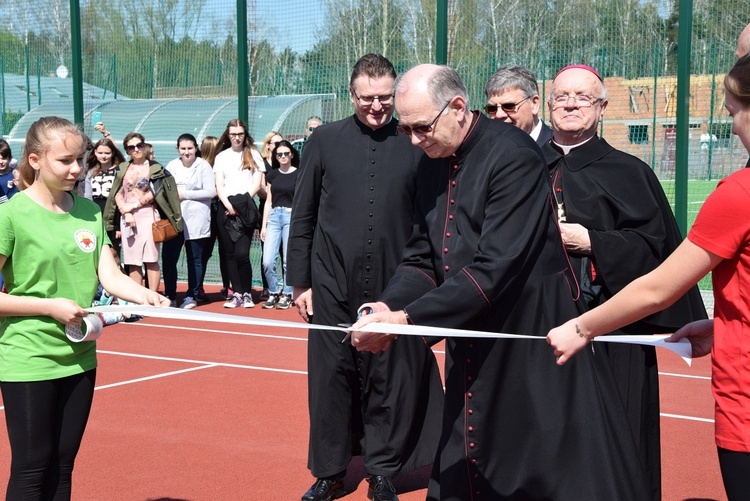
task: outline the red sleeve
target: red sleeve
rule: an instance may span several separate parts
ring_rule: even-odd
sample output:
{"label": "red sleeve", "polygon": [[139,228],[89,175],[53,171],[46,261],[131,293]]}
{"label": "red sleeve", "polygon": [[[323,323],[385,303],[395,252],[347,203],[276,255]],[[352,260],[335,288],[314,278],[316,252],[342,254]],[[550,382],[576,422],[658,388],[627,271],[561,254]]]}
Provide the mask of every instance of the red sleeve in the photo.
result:
{"label": "red sleeve", "polygon": [[710,194],[699,212],[695,222],[688,234],[688,239],[695,244],[704,249],[725,259],[729,259],[738,254],[750,239],[750,170],[744,169],[721,181],[714,192]]}

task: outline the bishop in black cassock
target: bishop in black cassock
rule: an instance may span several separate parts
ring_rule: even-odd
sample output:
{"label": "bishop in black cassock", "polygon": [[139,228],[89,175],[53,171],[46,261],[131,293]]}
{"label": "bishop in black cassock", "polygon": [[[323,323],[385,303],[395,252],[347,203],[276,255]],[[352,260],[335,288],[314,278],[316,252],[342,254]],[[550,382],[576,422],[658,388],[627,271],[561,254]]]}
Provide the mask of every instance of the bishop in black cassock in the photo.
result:
{"label": "bishop in black cassock", "polygon": [[[370,320],[531,335],[543,338],[551,326],[577,315],[580,292],[558,232],[546,166],[539,148],[526,132],[467,110],[464,86],[450,87],[459,78],[451,68],[423,64],[407,72],[397,86],[396,105],[402,122],[412,134],[412,141],[440,163],[424,160],[417,177],[416,219],[403,261],[374,307],[377,312],[357,322],[364,330]],[[428,500],[643,500],[649,491],[607,356],[593,345],[561,368],[544,340],[506,340],[447,338],[446,399],[441,441],[428,491]],[[352,342],[361,349],[378,349],[388,337],[369,333],[354,333]],[[389,350],[397,346],[406,336],[390,341]],[[438,113],[447,99],[446,113]]]}

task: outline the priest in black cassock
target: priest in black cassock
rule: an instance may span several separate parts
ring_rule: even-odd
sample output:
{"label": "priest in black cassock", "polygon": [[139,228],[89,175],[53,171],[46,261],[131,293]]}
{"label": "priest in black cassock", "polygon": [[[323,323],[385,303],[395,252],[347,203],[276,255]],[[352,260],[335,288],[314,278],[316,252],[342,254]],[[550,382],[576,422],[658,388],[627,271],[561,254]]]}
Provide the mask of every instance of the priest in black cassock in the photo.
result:
{"label": "priest in black cassock", "polygon": [[[515,126],[488,119],[478,111],[469,111],[466,89],[455,71],[446,66],[420,65],[406,72],[396,84],[396,105],[402,130],[438,164],[424,159],[417,177],[417,193],[415,225],[401,264],[377,302],[368,304],[375,312],[362,317],[354,326],[366,330],[367,322],[405,323],[539,336],[538,341],[455,337],[446,339],[446,396],[442,435],[428,490],[429,501],[576,500],[640,500],[648,496],[648,488],[608,359],[591,347],[560,368],[544,338],[550,325],[577,315],[580,290],[571,269],[557,227],[547,170],[540,149],[528,134]],[[373,351],[394,349],[412,336],[396,337],[355,331],[351,342],[359,349]]]}
{"label": "priest in black cassock", "polygon": [[[592,308],[606,301],[633,280],[653,270],[677,248],[682,238],[667,199],[655,174],[645,163],[633,156],[615,149],[595,133],[608,104],[604,83],[596,70],[583,64],[562,68],[550,87],[549,108],[554,137],[542,149],[549,168],[560,219],[562,237],[583,288],[587,307]],[[650,499],[661,500],[660,429],[658,371],[655,347],[648,346],[602,343],[600,350],[607,352],[615,374],[635,442],[638,446],[641,460],[650,482]],[[672,306],[623,329],[616,334],[649,334],[673,332],[691,321],[706,318],[706,312],[698,288],[694,287]]]}
{"label": "priest in black cassock", "polygon": [[[397,132],[398,121],[392,117],[395,71],[389,60],[371,53],[357,61],[350,80],[350,95],[355,111],[351,117],[318,127],[306,144],[293,201],[287,267],[288,282],[295,287],[295,304],[304,319],[327,326],[354,322],[361,304],[376,299],[397,267],[412,226],[417,167],[423,152],[410,144],[408,137]],[[391,479],[395,474],[432,463],[440,432],[443,393],[437,364],[431,349],[420,339],[413,339],[387,354],[358,353],[349,343],[342,344],[342,332],[310,330],[308,341],[308,373],[310,432],[308,467],[317,480],[302,500],[326,500],[344,496],[344,473],[353,455],[364,454],[364,465],[368,475],[370,500],[389,501],[397,499]]]}

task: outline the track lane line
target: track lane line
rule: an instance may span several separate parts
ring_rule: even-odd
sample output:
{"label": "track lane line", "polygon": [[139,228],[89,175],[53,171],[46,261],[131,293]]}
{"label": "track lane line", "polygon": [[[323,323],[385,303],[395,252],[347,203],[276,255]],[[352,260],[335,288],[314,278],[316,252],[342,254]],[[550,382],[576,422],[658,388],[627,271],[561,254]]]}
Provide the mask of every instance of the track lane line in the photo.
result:
{"label": "track lane line", "polygon": [[143,358],[162,361],[169,361],[186,363],[216,367],[226,367],[273,372],[285,373],[303,375],[307,375],[307,371],[300,371],[296,370],[247,365],[243,364],[239,364],[216,362],[187,359],[172,357],[167,357],[151,355],[103,350],[98,350],[97,353],[138,358]]}
{"label": "track lane line", "polygon": [[664,417],[678,419],[695,421],[707,423],[714,423],[714,419],[704,418],[689,416],[680,415],[676,414],[660,413],[660,417]]}

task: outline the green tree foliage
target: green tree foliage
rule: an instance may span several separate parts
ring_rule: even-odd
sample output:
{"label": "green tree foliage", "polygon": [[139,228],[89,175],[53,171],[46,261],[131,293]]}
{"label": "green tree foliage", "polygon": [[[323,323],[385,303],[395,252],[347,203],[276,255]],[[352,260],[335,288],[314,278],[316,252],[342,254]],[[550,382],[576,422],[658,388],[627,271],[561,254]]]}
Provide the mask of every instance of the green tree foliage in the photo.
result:
{"label": "green tree foliage", "polygon": [[[499,65],[526,64],[541,78],[549,78],[565,64],[583,62],[596,66],[603,75],[630,78],[676,73],[678,12],[676,3],[652,0],[454,0],[449,2],[448,37],[448,62],[462,74],[473,100],[481,100],[484,81]],[[204,0],[114,0],[104,3],[81,0],[84,80],[105,89],[104,98],[116,94],[134,98],[235,95],[237,86],[236,18],[230,1],[222,14]],[[253,95],[332,93],[342,97],[348,96],[348,76],[355,61],[366,52],[383,53],[402,71],[415,64],[434,61],[436,0],[324,0],[318,7],[325,10],[325,20],[310,49],[301,54],[273,42],[273,36],[254,10],[255,2],[249,2],[248,79]],[[0,33],[0,47],[6,72],[51,75],[59,64],[69,65],[70,37],[67,0],[20,0],[1,4],[0,14],[6,21]],[[737,36],[748,19],[742,13],[750,12],[750,0],[694,0],[693,61],[694,73],[711,73],[730,65]],[[349,113],[348,99],[339,99],[337,114]]]}

